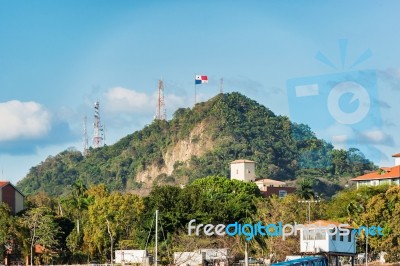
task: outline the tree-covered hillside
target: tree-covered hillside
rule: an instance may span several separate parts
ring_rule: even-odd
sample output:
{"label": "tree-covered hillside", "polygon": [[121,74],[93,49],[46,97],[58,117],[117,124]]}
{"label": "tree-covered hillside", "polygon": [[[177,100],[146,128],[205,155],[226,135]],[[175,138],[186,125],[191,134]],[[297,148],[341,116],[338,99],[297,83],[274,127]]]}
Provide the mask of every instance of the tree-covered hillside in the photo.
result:
{"label": "tree-covered hillside", "polygon": [[178,109],[170,121],[153,121],[150,125],[123,138],[113,145],[90,150],[88,155],[84,156],[78,151],[71,149],[50,157],[37,166],[33,167],[25,178],[18,183],[18,187],[27,195],[42,190],[51,195],[62,195],[66,188],[80,178],[88,184],[104,183],[112,190],[127,190],[148,187],[155,183],[180,184],[190,182],[203,177],[212,175],[229,176],[229,162],[242,158],[256,161],[256,177],[266,177],[281,180],[288,180],[310,176],[332,180],[342,176],[356,176],[375,166],[356,149],[344,150],[335,150],[331,144],[317,138],[307,125],[291,123],[288,117],[275,115],[272,111],[256,102],[238,93],[220,94],[206,102],[198,103],[193,109],[187,108]]}

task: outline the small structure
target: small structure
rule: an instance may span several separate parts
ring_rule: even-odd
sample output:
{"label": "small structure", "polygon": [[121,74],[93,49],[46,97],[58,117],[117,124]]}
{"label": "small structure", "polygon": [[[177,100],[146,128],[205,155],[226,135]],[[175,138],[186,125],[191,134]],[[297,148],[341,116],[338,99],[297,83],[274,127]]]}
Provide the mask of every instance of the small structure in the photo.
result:
{"label": "small structure", "polygon": [[361,176],[351,179],[351,181],[355,181],[357,184],[357,188],[364,185],[375,186],[386,184],[391,185],[400,185],[400,153],[392,155],[395,159],[395,166],[391,167],[382,167],[378,170],[374,172],[365,174]]}
{"label": "small structure", "polygon": [[233,181],[233,179],[245,182],[255,182],[259,188],[261,192],[264,197],[268,197],[272,195],[276,195],[282,198],[291,193],[295,191],[294,187],[287,186],[285,182],[280,181],[266,178],[255,181],[256,180],[255,169],[255,162],[250,160],[243,159],[239,159],[231,162],[230,167],[231,172],[230,177]]}
{"label": "small structure", "polygon": [[[354,264],[354,258],[356,254],[356,230],[351,230],[354,228],[340,226],[340,223],[323,220],[319,220],[306,225],[304,226],[308,229],[300,229],[300,253],[307,255],[323,255],[327,257],[330,264],[338,265],[340,256],[352,257],[350,258]],[[346,230],[347,235],[343,234]]]}
{"label": "small structure", "polygon": [[150,258],[148,255],[146,250],[116,250],[115,253],[115,263],[122,264],[126,263],[129,264],[144,264],[149,265],[151,262]]}
{"label": "small structure", "polygon": [[24,208],[24,195],[13,185],[8,181],[0,181],[0,200],[1,202],[6,204],[9,206],[12,213],[15,214],[23,210]]}
{"label": "small structure", "polygon": [[196,251],[192,252],[174,252],[174,264],[178,266],[194,266],[207,264],[208,265],[228,265],[228,256],[229,248],[221,248],[219,249],[200,249]]}
{"label": "small structure", "polygon": [[264,197],[268,197],[273,195],[277,195],[279,198],[283,198],[288,194],[294,193],[295,192],[295,188],[293,187],[287,186],[285,182],[280,181],[266,178],[262,179],[260,179],[256,181],[255,182]]}
{"label": "small structure", "polygon": [[254,182],[255,180],[255,163],[254,161],[241,159],[242,160],[236,160],[231,162],[230,166],[231,170],[231,174],[230,176],[232,180],[235,179],[240,181],[249,182]]}
{"label": "small structure", "polygon": [[203,265],[205,261],[206,254],[199,251],[194,251],[196,252],[174,252],[174,264],[178,266],[196,266]]}

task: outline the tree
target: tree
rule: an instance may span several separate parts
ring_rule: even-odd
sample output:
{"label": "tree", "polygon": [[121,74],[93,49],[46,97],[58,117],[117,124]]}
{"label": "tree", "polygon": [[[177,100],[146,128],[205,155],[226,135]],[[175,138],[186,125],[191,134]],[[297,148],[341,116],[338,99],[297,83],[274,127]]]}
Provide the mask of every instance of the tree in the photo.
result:
{"label": "tree", "polygon": [[114,245],[122,239],[128,239],[133,237],[134,232],[138,226],[137,222],[144,208],[143,199],[136,195],[128,194],[123,195],[119,193],[115,192],[104,197],[96,197],[93,203],[89,205],[88,214],[88,223],[84,229],[84,240],[89,249],[90,254],[92,257],[95,253],[99,253],[105,260],[107,256],[108,247],[110,247],[110,252],[112,252]]}
{"label": "tree", "polygon": [[[6,255],[7,247],[9,243],[12,238],[14,219],[11,214],[8,205],[4,204],[5,203],[0,203],[0,248],[1,252],[0,256],[0,260],[4,259]],[[3,249],[5,246],[5,250]]]}
{"label": "tree", "polygon": [[23,216],[21,221],[23,226],[30,230],[30,250],[31,248],[30,257],[30,262],[31,266],[33,265],[33,254],[34,246],[38,244],[43,246],[44,250],[50,250],[58,244],[57,238],[56,237],[59,232],[59,228],[54,221],[54,217],[49,209],[45,207],[41,207],[28,210],[26,214]]}
{"label": "tree", "polygon": [[303,178],[299,183],[299,186],[297,190],[296,189],[296,194],[301,198],[307,200],[309,200],[314,197],[314,195],[312,183],[310,179]]}

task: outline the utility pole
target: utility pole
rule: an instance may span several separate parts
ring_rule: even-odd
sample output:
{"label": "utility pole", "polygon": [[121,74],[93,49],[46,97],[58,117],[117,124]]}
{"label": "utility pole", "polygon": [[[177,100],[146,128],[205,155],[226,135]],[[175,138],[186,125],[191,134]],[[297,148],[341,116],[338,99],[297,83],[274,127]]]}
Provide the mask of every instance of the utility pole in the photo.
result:
{"label": "utility pole", "polygon": [[155,234],[155,266],[158,266],[158,254],[157,256],[158,250],[158,210],[156,210],[156,217]]}
{"label": "utility pole", "polygon": [[311,219],[311,203],[317,203],[321,201],[319,200],[302,200],[297,202],[302,203],[308,203],[308,222],[310,225]]}

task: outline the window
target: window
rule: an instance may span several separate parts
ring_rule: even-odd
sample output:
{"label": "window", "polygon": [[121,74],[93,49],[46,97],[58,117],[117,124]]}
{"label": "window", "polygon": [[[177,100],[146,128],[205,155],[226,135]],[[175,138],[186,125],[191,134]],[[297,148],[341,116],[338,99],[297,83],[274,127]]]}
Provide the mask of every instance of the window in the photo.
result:
{"label": "window", "polygon": [[285,190],[279,190],[279,198],[283,198],[287,195],[287,191]]}
{"label": "window", "polygon": [[238,172],[238,168],[236,171],[236,174],[238,174],[239,170]]}
{"label": "window", "polygon": [[251,171],[249,169],[248,171],[249,175]]}
{"label": "window", "polygon": [[340,234],[340,241],[343,242],[343,238],[344,239],[342,234],[341,236]]}
{"label": "window", "polygon": [[[336,234],[334,235],[332,235],[332,240],[335,241],[336,241]],[[334,229],[331,229],[331,233],[335,232],[334,231]]]}
{"label": "window", "polygon": [[351,231],[348,236],[348,242],[351,242]]}

